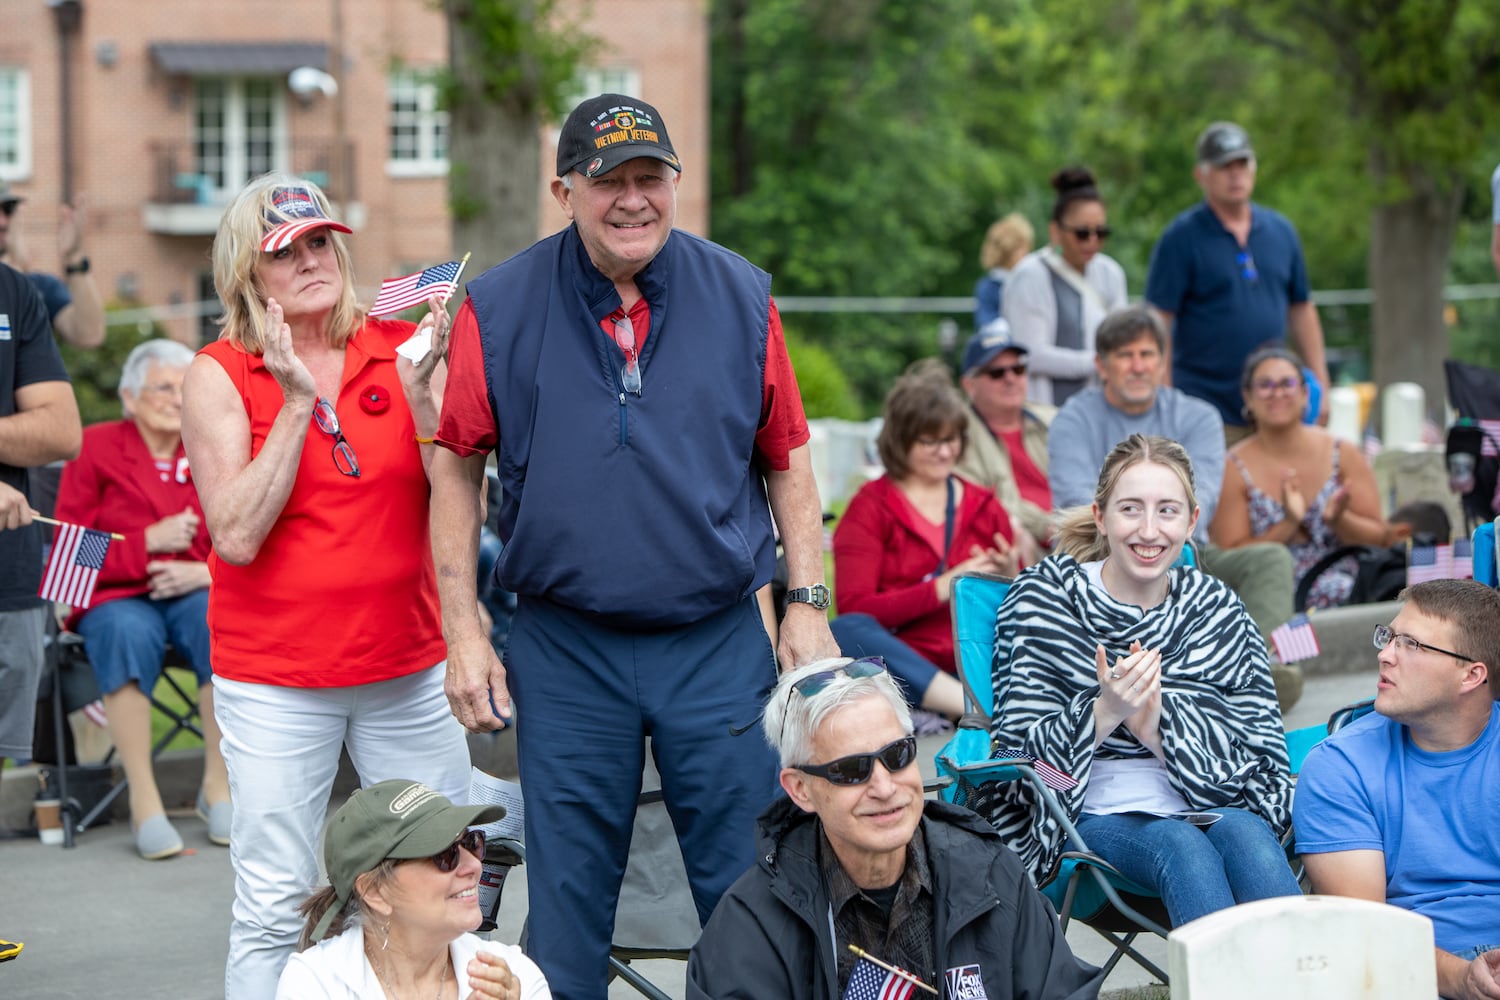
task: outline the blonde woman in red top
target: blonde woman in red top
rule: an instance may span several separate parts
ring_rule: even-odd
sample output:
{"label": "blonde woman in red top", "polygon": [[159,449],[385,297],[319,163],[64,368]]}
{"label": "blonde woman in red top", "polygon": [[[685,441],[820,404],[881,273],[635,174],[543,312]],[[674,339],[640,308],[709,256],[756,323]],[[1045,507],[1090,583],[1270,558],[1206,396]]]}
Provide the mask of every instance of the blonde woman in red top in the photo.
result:
{"label": "blonde woman in red top", "polygon": [[357,306],[344,225],[333,220],[323,191],[299,177],[268,175],[252,181],[226,210],[213,246],[215,284],[225,308],[221,338],[198,354],[186,378],[183,433],[213,545],[209,615],[218,717],[235,808],[231,849],[237,880],[225,989],[229,999],[269,997],[300,933],[296,903],[318,879],[316,852],[342,745],[367,785],[402,775],[422,781],[458,803],[467,800],[469,758],[462,728],[452,716],[442,689],[445,656],[428,535],[428,463],[439,410],[448,316],[437,300],[421,324],[433,337],[433,350],[418,365],[397,357],[395,348],[415,333],[412,323],[368,319]]}
{"label": "blonde woman in red top", "polygon": [[965,446],[967,408],[940,362],[920,361],[898,379],[885,400],[884,421],[877,443],[886,474],[859,489],[836,527],[833,540],[835,586],[839,615],[830,626],[845,656],[881,656],[914,706],[954,719],[964,712],[962,688],[957,679],[949,605],[952,579],[967,572],[1013,577],[1020,567],[1011,522],[993,493],[953,474]]}

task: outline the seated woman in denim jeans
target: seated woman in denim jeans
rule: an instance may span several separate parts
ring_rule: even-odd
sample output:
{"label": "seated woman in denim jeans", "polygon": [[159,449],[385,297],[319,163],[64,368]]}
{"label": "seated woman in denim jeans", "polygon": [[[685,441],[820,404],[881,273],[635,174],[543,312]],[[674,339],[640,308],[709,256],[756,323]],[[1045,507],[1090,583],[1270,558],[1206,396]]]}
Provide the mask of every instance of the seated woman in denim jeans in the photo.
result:
{"label": "seated woman in denim jeans", "polygon": [[[994,678],[998,709],[992,732],[998,747],[1022,749],[1073,775],[1079,785],[1058,795],[1089,847],[1131,879],[1160,893],[1174,927],[1239,902],[1301,892],[1278,839],[1290,826],[1291,786],[1281,720],[1263,644],[1241,601],[1222,582],[1192,567],[1173,567],[1198,518],[1190,462],[1181,446],[1164,438],[1133,435],[1115,447],[1104,463],[1092,506],[1065,513],[1056,554],[1019,576],[1000,611]],[[1019,782],[986,785],[975,808],[990,819],[1041,885],[1055,877],[1066,834],[1034,801],[1030,786]]]}
{"label": "seated woman in denim jeans", "polygon": [[55,512],[59,519],[124,535],[108,550],[90,609],[75,610],[67,625],[81,634],[103,696],[109,730],[128,782],[131,822],[138,854],[151,861],[182,852],[184,843],[165,813],[152,768],[150,695],[158,679],[168,641],[197,674],[200,714],[205,741],[204,774],[197,805],[211,843],[229,845],[231,815],[228,781],[213,710],[209,633],[207,621],[210,540],[181,439],[182,385],[194,352],[178,342],[154,338],[135,347],[123,363],[119,391],[126,419],[95,424],[85,430],[81,455],[63,468]]}

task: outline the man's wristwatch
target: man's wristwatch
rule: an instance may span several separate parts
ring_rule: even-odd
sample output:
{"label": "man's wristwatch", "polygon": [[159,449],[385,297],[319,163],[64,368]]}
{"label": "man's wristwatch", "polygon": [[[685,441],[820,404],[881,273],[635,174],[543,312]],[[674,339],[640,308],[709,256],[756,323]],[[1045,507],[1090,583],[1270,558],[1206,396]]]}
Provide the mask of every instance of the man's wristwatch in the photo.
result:
{"label": "man's wristwatch", "polygon": [[78,263],[69,263],[65,264],[65,273],[69,275],[78,274],[88,274],[91,268],[91,263],[88,257],[86,256],[79,259]]}
{"label": "man's wristwatch", "polygon": [[803,603],[808,604],[821,611],[826,611],[830,607],[831,597],[829,589],[822,582],[811,586],[792,589],[787,592],[785,600],[787,605],[794,603]]}

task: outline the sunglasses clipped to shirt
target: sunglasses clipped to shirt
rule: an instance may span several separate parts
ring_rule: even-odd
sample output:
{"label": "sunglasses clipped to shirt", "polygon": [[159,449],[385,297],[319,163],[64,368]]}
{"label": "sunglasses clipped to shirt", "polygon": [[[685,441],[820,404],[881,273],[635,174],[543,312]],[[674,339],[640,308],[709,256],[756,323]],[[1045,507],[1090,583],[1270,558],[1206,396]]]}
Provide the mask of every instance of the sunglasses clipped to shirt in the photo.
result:
{"label": "sunglasses clipped to shirt", "polygon": [[428,858],[441,873],[450,873],[458,867],[461,858],[460,849],[467,851],[478,859],[483,860],[485,847],[485,835],[482,830],[468,829],[444,850]]}

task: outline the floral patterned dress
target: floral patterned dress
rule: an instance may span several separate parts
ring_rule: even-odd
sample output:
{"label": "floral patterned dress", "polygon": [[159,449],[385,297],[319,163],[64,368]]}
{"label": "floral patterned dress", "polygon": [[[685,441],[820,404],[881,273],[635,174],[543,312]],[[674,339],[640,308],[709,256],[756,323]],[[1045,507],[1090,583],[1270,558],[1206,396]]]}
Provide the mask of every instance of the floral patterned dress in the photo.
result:
{"label": "floral patterned dress", "polygon": [[[1329,477],[1308,503],[1301,525],[1308,537],[1306,541],[1286,543],[1294,561],[1294,586],[1299,586],[1308,570],[1321,558],[1342,545],[1330,524],[1324,520],[1323,513],[1330,499],[1339,486],[1340,449],[1335,445],[1332,455],[1332,467]],[[1358,567],[1356,559],[1351,556],[1340,561],[1320,575],[1309,594],[1307,605],[1310,609],[1341,606],[1347,602],[1355,584]],[[1239,470],[1247,489],[1249,515],[1252,535],[1260,535],[1286,518],[1285,509],[1280,501],[1257,486],[1239,457],[1231,453],[1228,457]]]}

